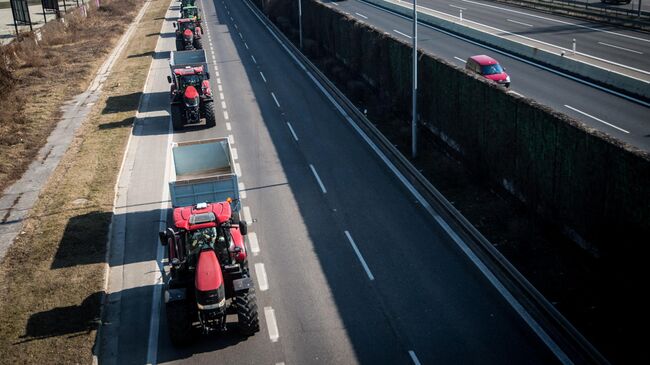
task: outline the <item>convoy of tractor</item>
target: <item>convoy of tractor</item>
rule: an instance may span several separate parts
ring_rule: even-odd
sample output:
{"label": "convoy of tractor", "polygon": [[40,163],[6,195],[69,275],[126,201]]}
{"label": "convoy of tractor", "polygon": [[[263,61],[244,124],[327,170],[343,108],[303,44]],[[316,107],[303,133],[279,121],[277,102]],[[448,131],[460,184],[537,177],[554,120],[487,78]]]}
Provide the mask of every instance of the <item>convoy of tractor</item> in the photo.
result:
{"label": "convoy of tractor", "polygon": [[[239,218],[239,186],[228,138],[217,138],[172,144],[173,176],[168,185],[173,209],[172,224],[159,235],[161,244],[166,247],[168,268],[164,286],[164,298],[170,341],[177,346],[190,344],[198,333],[206,334],[235,329],[243,336],[251,336],[260,330],[254,285],[248,265],[248,254],[244,241],[247,231],[247,223]],[[200,42],[201,29],[199,11],[192,0],[181,0],[181,18],[175,23],[177,39],[177,51],[172,51],[170,55],[170,109],[173,128],[179,130],[189,125],[199,125],[204,121],[208,129],[216,125],[207,59]],[[228,319],[236,316],[236,324]]]}

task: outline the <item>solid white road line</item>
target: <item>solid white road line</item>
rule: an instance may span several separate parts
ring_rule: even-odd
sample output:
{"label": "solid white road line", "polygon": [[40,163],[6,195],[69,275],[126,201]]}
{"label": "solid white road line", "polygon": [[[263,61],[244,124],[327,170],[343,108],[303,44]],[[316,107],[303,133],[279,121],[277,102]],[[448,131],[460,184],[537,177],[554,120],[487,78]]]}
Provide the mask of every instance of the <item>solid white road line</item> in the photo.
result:
{"label": "solid white road line", "polygon": [[251,58],[254,63],[257,64],[257,62],[254,56],[252,55],[251,54]]}
{"label": "solid white road line", "polygon": [[611,127],[621,131],[629,134],[630,132],[614,125],[604,121],[596,117],[568,105],[563,105],[566,107],[585,116],[586,116]]}
{"label": "solid white road line", "polygon": [[602,42],[598,42],[598,44],[599,44],[614,48],[638,54],[642,54],[644,53],[636,50],[634,50],[614,45]]}
{"label": "solid white road line", "polygon": [[[230,123],[228,121],[226,124],[226,129],[229,131],[231,131],[232,128]],[[225,111],[224,113],[226,113]]]}
{"label": "solid white road line", "polygon": [[505,19],[508,21],[516,24],[523,25],[529,27],[533,27],[533,25],[526,23],[521,22],[509,19]]}
{"label": "solid white road line", "polygon": [[420,365],[420,362],[417,357],[414,351],[408,351],[409,354],[412,360],[415,365]]}
{"label": "solid white road line", "polygon": [[278,108],[280,108],[280,105],[274,93],[272,91],[271,94]]}
{"label": "solid white road line", "polygon": [[228,112],[224,110],[223,112],[224,118],[225,120],[229,120],[229,116]]}
{"label": "solid white road line", "polygon": [[292,135],[295,141],[298,142],[299,140],[295,132],[290,123],[291,122],[287,122],[287,124]]}
{"label": "solid white road line", "polygon": [[237,160],[238,158],[238,153],[236,148],[231,148],[231,156],[233,160]]}
{"label": "solid white road line", "polygon": [[274,310],[270,307],[265,307],[264,310],[270,340],[273,342],[277,342],[279,338],[279,333],[275,317]]}
{"label": "solid white road line", "polygon": [[349,232],[346,229],[345,234],[349,241],[355,253],[362,265],[367,275],[371,281],[375,279],[369,268],[367,264],[354,241]]}
{"label": "solid white road line", "polygon": [[250,207],[246,206],[245,205],[242,209],[243,220],[249,225],[253,223],[252,216],[251,217]]}
{"label": "solid white road line", "polygon": [[241,168],[239,163],[235,163],[234,165],[235,171],[236,176],[240,178],[241,176]]}
{"label": "solid white road line", "polygon": [[255,257],[259,254],[260,250],[259,244],[257,236],[255,232],[249,232],[246,237],[248,238],[249,245],[252,253]]}
{"label": "solid white road line", "polygon": [[264,82],[266,83],[267,81],[263,73],[260,71],[260,74]]}
{"label": "solid white road line", "polygon": [[245,184],[243,182],[239,182],[238,184],[240,199],[245,199],[247,195],[246,194]]}
{"label": "solid white road line", "polygon": [[268,290],[268,283],[267,276],[265,270],[264,264],[262,263],[257,263],[254,265],[257,278],[258,286],[259,284],[260,291],[264,291]]}
{"label": "solid white road line", "polygon": [[401,35],[410,39],[412,39],[412,36],[406,34],[400,31],[394,29],[393,31],[396,33]]}
{"label": "solid white road line", "polygon": [[650,39],[646,39],[628,35],[614,32],[586,26],[578,24],[550,18],[545,17],[524,12],[504,8],[492,5],[489,5],[468,0],[461,0],[464,2],[470,3],[486,7],[490,7],[509,12],[523,15],[535,18],[546,20],[553,22],[584,28],[594,31],[602,32],[619,36],[633,39],[645,42],[650,42]]}
{"label": "solid white road line", "polygon": [[461,62],[466,63],[466,60],[465,60],[461,58],[453,56],[455,57],[453,58]]}
{"label": "solid white road line", "polygon": [[368,19],[368,17],[364,15],[357,12],[355,12],[355,14],[363,18],[364,19]]}
{"label": "solid white road line", "polygon": [[[156,253],[156,273],[154,278],[153,287],[152,302],[148,342],[147,355],[147,364],[157,364],[157,357],[159,330],[161,296],[163,285],[163,270],[162,261],[164,257],[164,248],[160,243],[157,237],[155,241]],[[159,231],[164,231],[166,228],[166,222],[169,193],[167,185],[171,163],[171,156],[170,152],[173,133],[171,115],[168,122],[167,141],[165,147],[165,163],[162,194],[162,199],[160,205],[160,216]]]}
{"label": "solid white road line", "polygon": [[309,166],[319,185],[321,189],[324,194],[328,192],[327,191],[320,178],[315,168],[311,163]]}

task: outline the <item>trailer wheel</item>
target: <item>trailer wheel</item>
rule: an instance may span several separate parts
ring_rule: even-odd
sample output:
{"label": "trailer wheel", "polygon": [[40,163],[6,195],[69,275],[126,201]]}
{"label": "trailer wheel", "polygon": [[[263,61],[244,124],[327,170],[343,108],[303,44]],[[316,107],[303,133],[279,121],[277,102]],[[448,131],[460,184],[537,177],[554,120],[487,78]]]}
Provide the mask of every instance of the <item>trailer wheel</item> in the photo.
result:
{"label": "trailer wheel", "polygon": [[195,38],[194,41],[194,47],[197,49],[203,49],[202,40],[199,38]]}
{"label": "trailer wheel", "polygon": [[184,124],[183,117],[184,119],[183,114],[181,108],[181,106],[177,104],[172,104],[171,107],[171,116],[173,129],[176,131],[182,129]]}
{"label": "trailer wheel", "polygon": [[179,51],[183,51],[184,49],[184,43],[182,39],[179,39],[177,36],[176,41],[176,50]]}
{"label": "trailer wheel", "polygon": [[247,222],[245,221],[241,221],[240,219],[239,224],[239,229],[242,236],[246,236],[247,234]]}
{"label": "trailer wheel", "polygon": [[247,291],[238,293],[234,299],[237,310],[238,321],[240,333],[245,336],[250,336],[259,331],[259,320],[255,293],[253,288],[251,288]]}
{"label": "trailer wheel", "polygon": [[206,127],[209,128],[216,126],[216,121],[214,109],[212,101],[206,101],[201,104],[206,121]]}
{"label": "trailer wheel", "polygon": [[185,346],[192,342],[193,333],[192,328],[192,323],[188,307],[186,301],[182,300],[173,301],[166,304],[166,313],[169,336],[173,345],[178,347]]}

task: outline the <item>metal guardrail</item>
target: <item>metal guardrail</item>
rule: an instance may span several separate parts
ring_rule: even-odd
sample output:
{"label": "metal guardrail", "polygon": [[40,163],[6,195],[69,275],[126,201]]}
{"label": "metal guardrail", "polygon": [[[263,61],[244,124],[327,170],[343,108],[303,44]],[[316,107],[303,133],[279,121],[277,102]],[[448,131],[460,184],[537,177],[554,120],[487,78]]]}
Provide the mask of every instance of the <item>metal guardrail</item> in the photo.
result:
{"label": "metal guardrail", "polygon": [[[521,7],[535,9],[557,14],[568,15],[579,17],[591,20],[602,21],[643,30],[650,30],[650,12],[645,10],[629,9],[607,6],[601,3],[593,3],[569,0],[490,0],[494,2],[516,5]],[[650,4],[650,0],[647,0]]]}
{"label": "metal guardrail", "polygon": [[543,296],[466,218],[456,209],[366,117],[271,21],[249,0],[245,0],[248,5],[284,44],[287,50],[303,63],[307,69],[324,87],[342,108],[351,116],[353,121],[385,154],[390,161],[406,178],[455,232],[467,243],[470,248],[519,302],[543,327],[555,341],[559,342],[575,363],[609,364],[608,360],[550,303]]}

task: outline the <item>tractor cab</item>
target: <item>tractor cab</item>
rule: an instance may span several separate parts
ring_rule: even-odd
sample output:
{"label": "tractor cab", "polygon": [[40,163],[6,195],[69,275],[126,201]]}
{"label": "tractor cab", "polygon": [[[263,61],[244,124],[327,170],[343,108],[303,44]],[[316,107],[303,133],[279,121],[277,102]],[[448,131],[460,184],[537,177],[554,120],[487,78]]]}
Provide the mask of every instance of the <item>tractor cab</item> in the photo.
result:
{"label": "tractor cab", "polygon": [[202,66],[193,67],[187,66],[189,67],[174,70],[174,76],[177,81],[175,85],[172,86],[172,92],[179,91],[183,92],[183,100],[187,108],[198,108],[200,101],[200,97],[204,95],[211,96],[211,91],[210,89],[207,75],[204,71]]}

